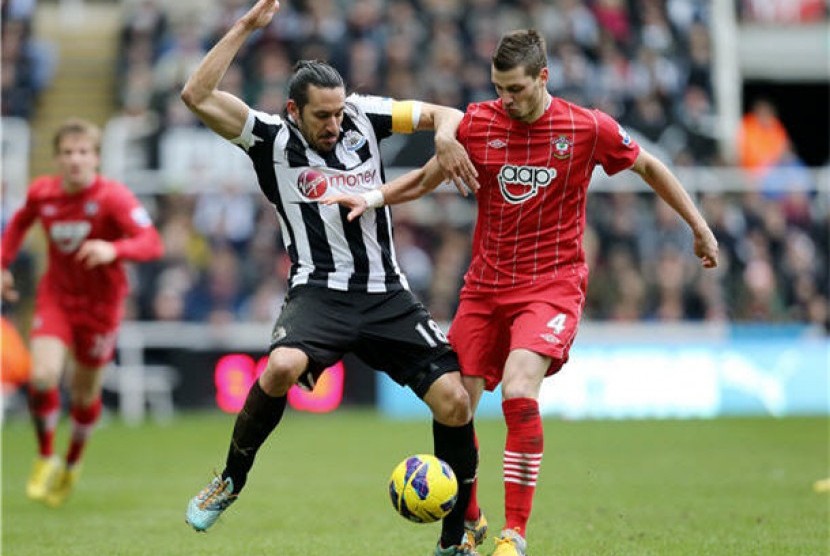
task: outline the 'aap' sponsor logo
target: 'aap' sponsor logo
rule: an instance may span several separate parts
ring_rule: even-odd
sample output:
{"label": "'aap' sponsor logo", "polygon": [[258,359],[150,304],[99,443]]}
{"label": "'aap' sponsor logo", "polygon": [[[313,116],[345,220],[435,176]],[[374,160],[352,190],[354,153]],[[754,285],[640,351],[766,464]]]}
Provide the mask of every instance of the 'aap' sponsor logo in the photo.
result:
{"label": "'aap' sponsor logo", "polygon": [[506,201],[512,204],[519,204],[535,196],[538,192],[540,187],[547,187],[557,175],[556,169],[551,168],[532,166],[518,166],[509,164],[501,167],[498,176],[498,180],[502,194]]}

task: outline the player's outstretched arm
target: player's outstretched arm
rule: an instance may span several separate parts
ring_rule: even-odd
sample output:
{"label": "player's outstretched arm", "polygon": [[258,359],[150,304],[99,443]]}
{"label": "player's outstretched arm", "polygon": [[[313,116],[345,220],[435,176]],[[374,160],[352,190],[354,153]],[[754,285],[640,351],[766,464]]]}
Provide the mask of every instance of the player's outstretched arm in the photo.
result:
{"label": "player's outstretched arm", "polygon": [[705,268],[715,268],[718,263],[718,245],[715,236],[676,176],[658,159],[642,148],[631,170],[641,177],[653,190],[677,212],[691,228],[694,236],[694,252]]}
{"label": "player's outstretched arm", "polygon": [[475,192],[479,190],[480,186],[477,180],[478,173],[468,154],[456,137],[456,132],[464,114],[457,109],[423,102],[418,126],[418,130],[435,129],[435,152],[437,160],[447,179],[453,182],[456,187],[462,194],[466,195],[468,190]]}
{"label": "player's outstretched arm", "polygon": [[206,55],[185,85],[181,93],[182,100],[194,114],[212,130],[226,139],[232,139],[240,135],[248,115],[249,108],[242,100],[231,94],[217,89],[218,85],[240,48],[253,32],[268,25],[279,8],[279,0],[259,0],[246,14],[242,16]]}
{"label": "player's outstretched arm", "polygon": [[87,269],[109,264],[117,260],[126,260],[138,262],[144,262],[160,258],[164,252],[164,246],[156,228],[149,223],[140,227],[133,226],[128,228],[128,236],[112,242],[99,239],[92,239],[84,241],[75,256]]}
{"label": "player's outstretched arm", "polygon": [[426,165],[420,168],[406,173],[374,190],[358,194],[343,194],[327,196],[321,203],[327,205],[339,204],[350,209],[346,219],[352,221],[359,217],[369,208],[378,208],[386,204],[392,205],[402,203],[420,198],[436,188],[444,179],[444,174],[434,156]]}

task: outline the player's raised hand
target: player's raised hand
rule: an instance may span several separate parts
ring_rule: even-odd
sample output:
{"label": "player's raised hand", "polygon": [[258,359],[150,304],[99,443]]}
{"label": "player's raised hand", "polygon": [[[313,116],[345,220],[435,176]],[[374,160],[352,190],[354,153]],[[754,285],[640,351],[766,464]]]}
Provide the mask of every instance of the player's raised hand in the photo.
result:
{"label": "player's raised hand", "polygon": [[13,303],[19,299],[19,293],[14,286],[14,278],[10,270],[4,269],[2,272],[2,299]]}
{"label": "player's raised hand", "polygon": [[259,0],[243,17],[253,29],[257,29],[265,27],[270,23],[274,16],[279,11],[280,5],[279,0]]}
{"label": "player's raised hand", "polygon": [[96,266],[108,264],[114,261],[117,255],[115,247],[112,242],[95,239],[84,241],[76,255],[76,259],[84,264],[87,270]]}
{"label": "player's raised hand", "polygon": [[718,243],[713,233],[709,227],[694,232],[694,252],[701,260],[704,268],[713,268],[717,266],[718,262]]}
{"label": "player's raised hand", "polygon": [[463,196],[467,196],[469,191],[476,192],[481,188],[477,180],[478,173],[463,145],[454,138],[442,140],[436,136],[436,158],[446,178],[452,182]]}
{"label": "player's raised hand", "polygon": [[335,195],[328,196],[321,201],[321,204],[328,205],[338,204],[350,209],[350,211],[347,215],[347,220],[351,222],[362,215],[367,210],[368,206],[366,199],[362,195],[346,194],[337,194]]}

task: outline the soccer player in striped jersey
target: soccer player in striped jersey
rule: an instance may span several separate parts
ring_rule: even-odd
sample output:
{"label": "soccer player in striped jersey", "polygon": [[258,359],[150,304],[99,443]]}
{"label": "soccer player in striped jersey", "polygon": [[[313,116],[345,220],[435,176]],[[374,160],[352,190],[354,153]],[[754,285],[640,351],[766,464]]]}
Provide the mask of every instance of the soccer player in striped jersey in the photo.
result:
{"label": "soccer player in striped jersey", "polygon": [[[396,132],[435,130],[436,153],[444,171],[462,182],[476,182],[475,169],[455,135],[463,113],[457,110],[415,101],[400,101],[372,96],[346,95],[344,82],[336,69],[321,61],[299,61],[290,80],[285,112],[280,115],[262,113],[247,106],[242,100],[216,88],[237,52],[252,32],[269,24],[280,7],[275,0],[259,0],[207,54],[181,91],[184,102],[208,127],[244,150],[252,160],[261,190],[275,208],[291,264],[287,297],[273,330],[267,367],[251,388],[234,426],[224,471],[189,502],[185,519],[197,531],[207,530],[242,491],[259,448],[282,419],[289,388],[296,384],[311,389],[323,370],[351,352],[375,369],[383,370],[398,383],[408,387],[428,405],[433,415],[434,454],[451,465],[459,481],[459,504],[443,521],[441,536],[433,554],[440,556],[473,556],[477,554],[464,533],[464,513],[475,476],[477,460],[470,399],[462,383],[457,357],[440,328],[411,292],[396,259],[389,208],[369,211],[358,220],[348,220],[346,208],[320,204],[321,199],[336,193],[360,192],[377,196],[384,180],[378,141]],[[297,501],[285,500],[285,512]]]}
{"label": "soccer player in striped jersey", "polygon": [[[706,269],[717,266],[718,248],[713,233],[676,177],[664,164],[636,144],[625,130],[608,115],[597,110],[589,110],[551,96],[546,86],[549,77],[544,39],[532,29],[504,34],[492,58],[491,77],[499,99],[469,105],[457,134],[478,169],[480,188],[477,193],[478,212],[471,260],[460,295],[460,303],[450,329],[450,342],[459,354],[464,382],[476,409],[483,391],[502,386],[502,407],[507,430],[503,461],[505,524],[492,556],[525,556],[527,548],[526,531],[543,454],[543,428],[537,400],[543,379],[559,371],[567,360],[585,302],[588,274],[583,245],[588,187],[595,167],[600,164],[609,176],[628,168],[638,175],[688,223],[694,237],[694,251]],[[358,218],[365,210],[418,198],[438,186],[444,177],[439,166],[432,160],[425,166],[383,186],[380,199],[375,195],[332,196],[324,202],[341,204],[350,209],[349,218]],[[482,518],[473,490],[466,517],[469,522]]]}

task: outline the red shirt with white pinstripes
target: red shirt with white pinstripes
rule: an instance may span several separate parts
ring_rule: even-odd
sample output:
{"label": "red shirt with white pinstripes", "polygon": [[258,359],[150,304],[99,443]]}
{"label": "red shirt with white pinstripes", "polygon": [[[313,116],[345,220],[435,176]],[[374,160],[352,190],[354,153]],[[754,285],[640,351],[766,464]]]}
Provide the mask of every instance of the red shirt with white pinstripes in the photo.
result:
{"label": "red shirt with white pinstripes", "polygon": [[465,146],[479,172],[478,214],[473,243],[472,261],[466,274],[462,292],[501,290],[505,288],[520,287],[570,276],[576,279],[587,274],[582,243],[585,226],[587,189],[595,167],[600,164],[609,176],[631,167],[639,153],[639,147],[615,120],[601,111],[586,109],[554,97],[541,117],[530,124],[510,118],[499,100],[470,104],[458,130],[459,141]]}

